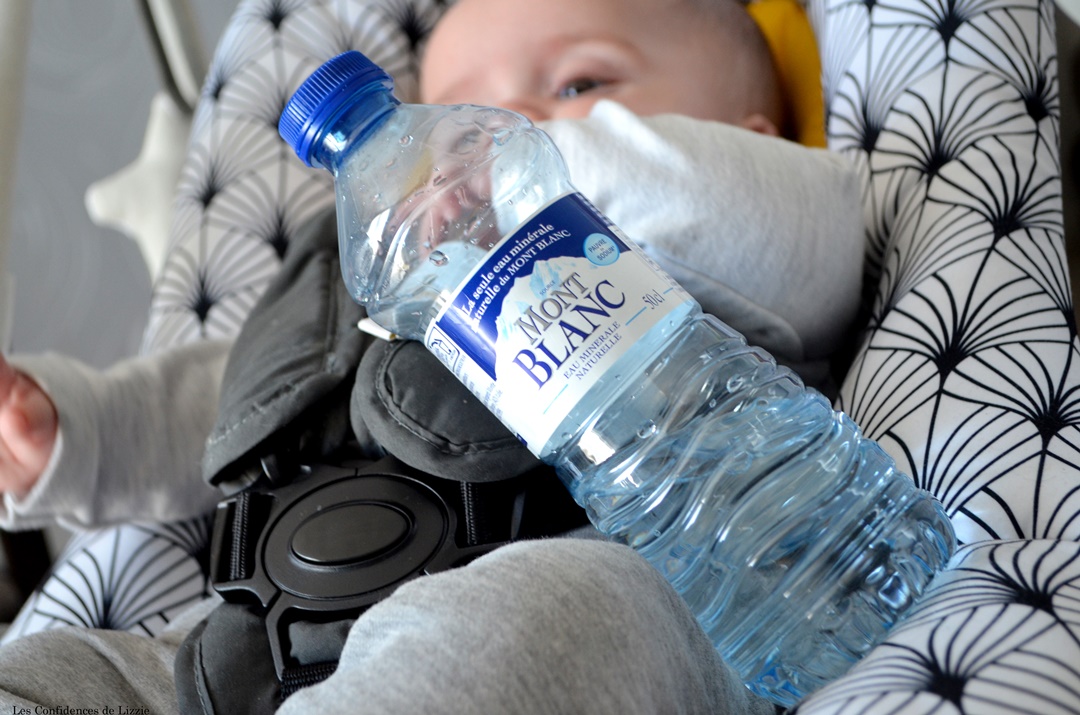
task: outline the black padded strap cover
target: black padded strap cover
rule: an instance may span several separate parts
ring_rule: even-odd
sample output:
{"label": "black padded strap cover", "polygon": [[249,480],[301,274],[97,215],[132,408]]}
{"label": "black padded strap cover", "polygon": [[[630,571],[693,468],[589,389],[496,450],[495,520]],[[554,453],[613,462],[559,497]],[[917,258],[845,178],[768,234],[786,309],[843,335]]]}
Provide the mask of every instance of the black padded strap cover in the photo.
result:
{"label": "black padded strap cover", "polygon": [[174,669],[180,712],[187,714],[214,715],[257,713],[274,713],[281,701],[281,684],[276,675],[262,615],[250,607],[238,604],[220,604],[209,616],[195,627],[182,644],[175,660]]}
{"label": "black padded strap cover", "polygon": [[348,398],[359,357],[376,339],[359,331],[356,326],[365,313],[347,294],[340,274],[335,215],[331,210],[313,221],[292,240],[282,267],[248,317],[231,352],[224,377],[217,422],[208,439],[203,461],[203,475],[230,494],[248,485],[244,475],[265,456],[286,451],[299,460],[320,461],[354,436],[367,448],[374,448],[367,435],[352,435],[348,415]]}
{"label": "black padded strap cover", "polygon": [[509,430],[476,398],[419,342],[398,341],[391,343],[381,342],[370,347],[362,358],[352,397],[352,418],[358,433],[369,434],[388,451],[414,468],[433,475],[468,482],[487,482],[507,479],[528,472],[541,464]]}
{"label": "black padded strap cover", "polygon": [[317,218],[293,239],[281,270],[252,311],[233,347],[225,374],[217,423],[209,437],[203,463],[204,478],[231,494],[250,485],[252,469],[266,456],[286,454],[295,463],[327,462],[346,443],[358,443],[360,456],[376,458],[387,452],[414,468],[436,476],[467,482],[488,482],[516,477],[541,464],[423,345],[410,341],[387,342],[369,336],[356,328],[365,311],[351,300],[341,280],[335,214],[331,211]]}

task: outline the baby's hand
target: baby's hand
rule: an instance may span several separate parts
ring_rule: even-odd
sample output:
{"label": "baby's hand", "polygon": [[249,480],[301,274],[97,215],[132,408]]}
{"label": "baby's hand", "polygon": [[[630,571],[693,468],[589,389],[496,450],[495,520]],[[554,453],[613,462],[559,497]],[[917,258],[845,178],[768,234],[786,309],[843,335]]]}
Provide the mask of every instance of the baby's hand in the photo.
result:
{"label": "baby's hand", "polygon": [[0,354],[0,493],[8,492],[24,494],[32,488],[48,464],[55,443],[58,426],[58,416],[54,405],[46,393],[29,376],[17,371]]}

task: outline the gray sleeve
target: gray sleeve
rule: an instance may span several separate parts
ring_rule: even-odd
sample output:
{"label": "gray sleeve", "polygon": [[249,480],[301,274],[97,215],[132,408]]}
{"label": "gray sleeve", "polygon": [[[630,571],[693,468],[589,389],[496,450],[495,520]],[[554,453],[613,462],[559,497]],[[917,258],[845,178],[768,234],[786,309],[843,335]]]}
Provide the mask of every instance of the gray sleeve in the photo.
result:
{"label": "gray sleeve", "polygon": [[292,695],[278,712],[283,715],[352,713],[361,702],[365,713],[483,714],[488,713],[702,713],[752,715],[774,715],[774,706],[750,693],[721,659],[678,595],[652,566],[628,547],[597,540],[547,539],[504,546],[462,568],[409,581],[358,619],[350,631],[336,672],[323,682]]}
{"label": "gray sleeve", "polygon": [[31,375],[49,393],[60,415],[59,441],[50,468],[34,488],[21,499],[5,494],[0,509],[0,527],[33,528],[58,521],[70,527],[87,528],[137,521],[174,521],[209,512],[220,498],[220,492],[202,481],[200,467],[205,441],[216,416],[222,376],[231,341],[207,341],[146,357],[128,359],[102,372],[58,354],[12,359],[12,364]]}
{"label": "gray sleeve", "polygon": [[585,119],[542,123],[564,155],[574,185],[636,242],[643,246],[705,309],[744,334],[748,340],[790,363],[827,357],[843,344],[860,304],[865,245],[859,177],[845,157],[720,123],[676,115],[638,116],[616,103],[603,99]]}

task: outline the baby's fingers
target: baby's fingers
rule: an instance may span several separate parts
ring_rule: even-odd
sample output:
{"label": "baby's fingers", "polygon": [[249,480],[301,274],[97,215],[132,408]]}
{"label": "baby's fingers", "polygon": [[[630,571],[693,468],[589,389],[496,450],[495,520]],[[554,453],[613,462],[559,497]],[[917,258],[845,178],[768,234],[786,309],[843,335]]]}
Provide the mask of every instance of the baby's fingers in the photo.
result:
{"label": "baby's fingers", "polygon": [[55,443],[58,424],[58,418],[55,407],[45,392],[28,377],[12,369],[8,363],[0,357],[0,491],[24,492],[30,489],[47,466]]}

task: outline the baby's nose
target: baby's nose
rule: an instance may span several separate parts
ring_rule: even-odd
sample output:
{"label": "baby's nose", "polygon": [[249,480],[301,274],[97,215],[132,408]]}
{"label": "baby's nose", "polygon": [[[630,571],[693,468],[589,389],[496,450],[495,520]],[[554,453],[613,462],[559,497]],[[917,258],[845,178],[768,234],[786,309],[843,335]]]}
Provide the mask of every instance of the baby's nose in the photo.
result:
{"label": "baby's nose", "polygon": [[458,189],[454,191],[442,191],[435,194],[427,210],[426,220],[427,226],[427,238],[432,245],[437,245],[448,239],[447,233],[454,224],[458,222],[464,213],[466,208],[463,204],[462,195]]}
{"label": "baby's nose", "polygon": [[490,176],[484,172],[459,178],[439,187],[429,199],[426,205],[424,222],[426,238],[433,246],[456,237],[462,231],[467,229],[461,222],[475,218],[476,211],[490,202]]}

